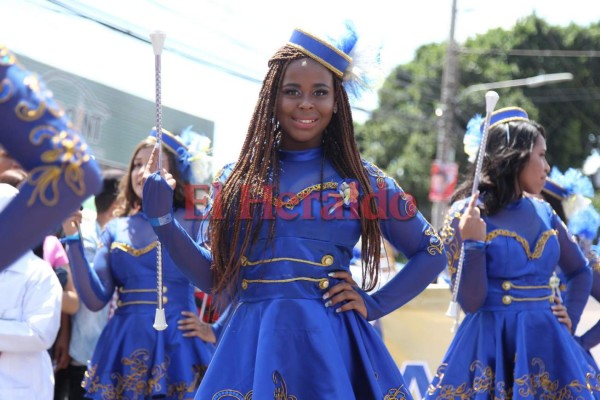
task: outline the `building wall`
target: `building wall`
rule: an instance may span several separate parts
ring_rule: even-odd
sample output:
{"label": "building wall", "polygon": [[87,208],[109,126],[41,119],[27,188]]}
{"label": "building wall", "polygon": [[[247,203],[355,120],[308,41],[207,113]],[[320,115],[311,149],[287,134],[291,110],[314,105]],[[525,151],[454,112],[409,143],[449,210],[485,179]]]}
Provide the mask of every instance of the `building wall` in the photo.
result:
{"label": "building wall", "polygon": [[[49,90],[53,92],[55,98],[70,115],[75,126],[82,134],[101,164],[121,168],[126,168],[134,149],[140,140],[146,137],[156,124],[156,108],[153,102],[80,76],[55,68],[22,55],[17,55],[22,65],[42,76]],[[176,134],[192,124],[194,131],[205,135],[212,141],[214,137],[214,122],[170,107],[162,107],[162,127]]]}

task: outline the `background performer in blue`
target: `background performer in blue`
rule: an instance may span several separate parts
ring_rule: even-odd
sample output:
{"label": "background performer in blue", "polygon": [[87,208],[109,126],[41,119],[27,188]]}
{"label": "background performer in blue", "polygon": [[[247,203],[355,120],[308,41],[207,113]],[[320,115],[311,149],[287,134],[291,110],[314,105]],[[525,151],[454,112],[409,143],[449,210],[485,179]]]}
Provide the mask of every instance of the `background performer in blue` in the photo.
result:
{"label": "background performer in blue", "polygon": [[[552,399],[567,398],[588,399],[599,398],[598,373],[586,360],[583,351],[572,336],[588,298],[591,285],[591,270],[577,243],[548,203],[529,195],[540,195],[550,169],[545,157],[546,151],[545,129],[539,123],[529,120],[527,112],[515,106],[495,111],[491,117],[489,133],[477,194],[465,198],[473,186],[473,176],[458,189],[455,202],[449,212],[442,234],[448,257],[448,266],[454,286],[461,246],[464,242],[464,261],[457,299],[466,314],[434,378],[428,394],[428,399]],[[568,316],[559,301],[558,287],[551,278],[558,264],[563,271],[568,282],[564,302]]]}
{"label": "background performer in blue", "polygon": [[[192,398],[213,354],[214,346],[193,337],[184,337],[182,329],[178,329],[178,321],[184,318],[182,311],[195,311],[194,288],[183,274],[175,266],[169,250],[162,249],[163,297],[168,327],[160,332],[152,328],[157,304],[157,240],[146,215],[140,210],[142,199],[142,173],[157,139],[151,135],[139,143],[134,152],[121,188],[119,217],[108,222],[101,236],[101,245],[96,253],[92,268],[86,259],[80,239],[77,234],[66,238],[68,252],[77,289],[86,306],[93,311],[101,309],[112,299],[115,289],[118,295],[117,309],[103,330],[87,369],[84,382],[87,399],[187,399]],[[200,228],[200,220],[185,220],[185,207],[184,186],[188,181],[191,154],[187,153],[187,146],[167,131],[163,131],[163,163],[178,181],[178,190],[170,195],[174,208],[174,217],[185,232],[195,236]]]}

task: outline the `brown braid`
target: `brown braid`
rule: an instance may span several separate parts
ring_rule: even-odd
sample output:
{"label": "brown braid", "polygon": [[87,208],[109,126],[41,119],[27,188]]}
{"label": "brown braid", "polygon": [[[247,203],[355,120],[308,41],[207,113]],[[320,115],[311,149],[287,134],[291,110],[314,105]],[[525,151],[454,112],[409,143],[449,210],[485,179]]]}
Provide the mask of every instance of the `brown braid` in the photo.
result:
{"label": "brown braid", "polygon": [[[279,186],[279,161],[277,149],[281,134],[278,130],[275,115],[278,91],[285,71],[290,62],[307,56],[291,46],[284,46],[278,50],[269,61],[269,69],[263,83],[257,103],[237,162],[222,189],[218,194],[213,208],[209,226],[209,233],[213,258],[213,288],[216,293],[228,292],[229,295],[235,295],[236,284],[240,274],[241,258],[256,241],[263,223],[263,218],[253,218],[262,215],[265,203],[272,208],[270,198],[262,204],[256,204],[251,210],[250,219],[243,219],[241,201],[242,188],[248,189],[252,198],[262,196],[263,187],[270,186],[275,192]],[[357,145],[354,138],[353,124],[349,101],[340,79],[334,76],[334,90],[338,105],[338,111],[333,117],[324,135],[324,153],[332,162],[334,167],[342,177],[356,179],[366,195],[373,192],[365,169],[362,164]],[[365,289],[370,290],[376,285],[378,277],[381,237],[381,233],[378,219],[366,219],[360,209],[361,221],[363,265],[363,280]],[[270,219],[270,231],[267,242],[273,243],[275,221]],[[372,215],[376,215],[374,198],[371,198]]]}
{"label": "brown braid", "polygon": [[[365,169],[363,165],[355,138],[351,109],[347,94],[340,79],[334,78],[335,97],[338,101],[338,111],[334,116],[324,136],[324,153],[328,155],[334,167],[343,178],[349,178],[357,180],[364,193],[359,202],[362,206],[364,196],[369,194],[370,202],[364,207],[370,207],[370,215],[377,215],[375,200],[371,195],[373,191]],[[382,237],[379,220],[374,218],[365,218],[362,208],[360,209],[362,240],[361,246],[362,262],[362,275],[363,289],[371,290],[377,285],[379,274],[379,266]]]}

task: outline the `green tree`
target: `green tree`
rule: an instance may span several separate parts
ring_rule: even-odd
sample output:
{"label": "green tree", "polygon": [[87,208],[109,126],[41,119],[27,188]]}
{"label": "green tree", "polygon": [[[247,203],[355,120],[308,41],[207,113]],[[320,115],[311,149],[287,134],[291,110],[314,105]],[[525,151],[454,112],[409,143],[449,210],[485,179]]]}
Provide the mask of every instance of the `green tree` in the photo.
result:
{"label": "green tree", "polygon": [[[544,125],[548,134],[548,156],[550,163],[563,171],[569,167],[580,168],[591,147],[589,133],[600,134],[600,87],[600,51],[600,23],[584,27],[574,25],[559,27],[550,25],[534,15],[520,20],[512,30],[494,29],[466,41],[459,49],[459,94],[455,100],[456,112],[456,130],[453,134],[457,162],[462,173],[466,172],[467,162],[462,147],[462,137],[468,120],[476,113],[485,114],[484,92],[461,95],[461,91],[474,84],[523,78],[542,74],[570,72],[574,75],[574,81],[534,88],[522,87],[499,89],[500,99],[497,108],[513,105],[525,108],[531,117]],[[446,43],[425,45],[417,50],[415,59],[407,64],[398,66],[387,78],[379,92],[379,106],[365,123],[356,127],[357,140],[365,158],[373,162],[397,180],[404,189],[416,197],[421,211],[429,218],[431,205],[428,199],[430,164],[435,159],[437,130],[435,111],[439,104],[442,74],[446,51]]]}

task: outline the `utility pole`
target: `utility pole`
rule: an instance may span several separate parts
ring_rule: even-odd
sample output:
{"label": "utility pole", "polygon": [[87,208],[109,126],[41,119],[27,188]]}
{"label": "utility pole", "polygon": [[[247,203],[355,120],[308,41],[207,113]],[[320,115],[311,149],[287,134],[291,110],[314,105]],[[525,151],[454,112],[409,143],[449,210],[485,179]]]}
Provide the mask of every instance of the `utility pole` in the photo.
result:
{"label": "utility pole", "polygon": [[[442,79],[440,106],[436,111],[437,119],[437,139],[436,158],[435,162],[443,168],[450,168],[455,161],[457,140],[457,132],[455,125],[456,103],[467,94],[480,91],[523,86],[530,87],[538,87],[544,85],[558,83],[573,80],[573,74],[565,72],[538,75],[532,77],[471,85],[458,94],[459,77],[458,58],[458,49],[454,37],[457,8],[457,0],[452,0],[452,6],[450,31]],[[431,223],[437,231],[441,228],[449,206],[449,200],[440,199],[432,202],[432,208]]]}
{"label": "utility pole", "polygon": [[[436,161],[443,165],[455,161],[455,120],[454,115],[455,113],[454,100],[456,96],[458,85],[458,56],[457,47],[454,38],[456,14],[457,10],[457,0],[453,0],[452,5],[450,31],[449,35],[445,62],[443,71],[441,93],[441,103],[440,107],[436,112],[439,118],[437,122],[438,133],[437,138]],[[437,201],[433,203],[432,212],[432,224],[435,229],[441,228],[446,213],[448,208],[448,201]]]}

